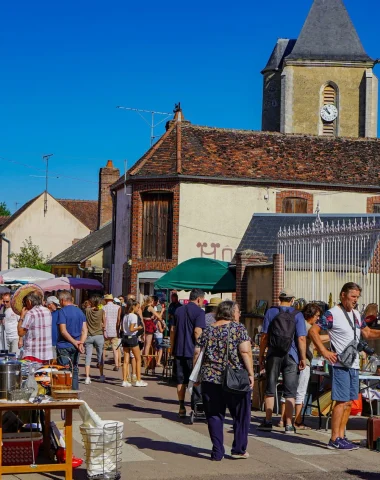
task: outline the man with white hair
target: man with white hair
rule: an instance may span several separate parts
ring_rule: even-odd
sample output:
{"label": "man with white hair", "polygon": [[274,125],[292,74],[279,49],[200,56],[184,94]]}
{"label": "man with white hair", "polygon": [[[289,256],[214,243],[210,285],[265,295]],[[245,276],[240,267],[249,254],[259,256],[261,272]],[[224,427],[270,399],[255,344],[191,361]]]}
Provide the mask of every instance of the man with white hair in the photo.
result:
{"label": "man with white hair", "polygon": [[56,357],[56,349],[58,333],[58,324],[57,326],[58,318],[58,310],[60,307],[60,303],[57,297],[55,296],[49,296],[46,300],[46,306],[50,311],[52,315],[52,334],[53,356],[54,360]]}

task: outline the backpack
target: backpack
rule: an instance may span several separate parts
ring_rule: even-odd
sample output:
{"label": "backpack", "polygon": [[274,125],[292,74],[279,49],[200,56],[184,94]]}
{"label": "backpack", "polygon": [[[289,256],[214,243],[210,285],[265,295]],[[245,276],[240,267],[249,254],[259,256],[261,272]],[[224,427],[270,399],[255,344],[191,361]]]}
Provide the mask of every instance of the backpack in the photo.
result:
{"label": "backpack", "polygon": [[268,329],[269,341],[269,345],[275,353],[284,356],[288,353],[296,333],[296,324],[295,317],[300,312],[296,310],[291,312],[279,309],[279,313],[275,317],[270,324]]}

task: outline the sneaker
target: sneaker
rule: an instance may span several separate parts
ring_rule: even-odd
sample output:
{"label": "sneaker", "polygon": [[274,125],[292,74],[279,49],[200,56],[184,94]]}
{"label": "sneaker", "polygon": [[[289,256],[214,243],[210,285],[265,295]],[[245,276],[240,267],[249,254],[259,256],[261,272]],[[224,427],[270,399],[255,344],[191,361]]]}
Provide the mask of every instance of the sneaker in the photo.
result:
{"label": "sneaker", "polygon": [[85,385],[87,385],[91,384],[91,378],[90,377],[86,377],[85,382],[84,381]]}
{"label": "sneaker", "polygon": [[136,381],[134,384],[135,387],[147,387],[148,385],[148,383],[144,381],[140,380],[141,381]]}
{"label": "sneaker", "polygon": [[272,422],[269,422],[265,420],[257,427],[257,430],[262,431],[266,431],[271,432],[273,427],[273,426]]}
{"label": "sneaker", "polygon": [[334,450],[343,450],[350,451],[354,449],[340,437],[337,437],[335,441],[334,441],[330,439],[329,443],[327,445],[327,449]]}
{"label": "sneaker", "polygon": [[357,444],[355,444],[347,439],[347,437],[344,437],[342,440],[343,442],[351,447],[351,450],[356,450],[360,448]]}
{"label": "sneaker", "polygon": [[133,385],[127,381],[123,381],[121,386],[124,387],[130,387]]}
{"label": "sneaker", "polygon": [[131,383],[136,383],[137,382],[137,378],[136,374],[133,374],[132,377]]}
{"label": "sneaker", "polygon": [[104,383],[106,379],[105,376],[106,375],[101,375],[99,378],[99,382]]}
{"label": "sneaker", "polygon": [[115,366],[113,369],[113,371],[119,371],[119,367]]}
{"label": "sneaker", "polygon": [[294,426],[292,425],[286,425],[285,428],[285,434],[295,434],[296,432],[296,430]]}
{"label": "sneaker", "polygon": [[232,453],[231,456],[233,459],[245,459],[249,458],[249,454],[250,453],[246,452],[242,454],[238,454]]}

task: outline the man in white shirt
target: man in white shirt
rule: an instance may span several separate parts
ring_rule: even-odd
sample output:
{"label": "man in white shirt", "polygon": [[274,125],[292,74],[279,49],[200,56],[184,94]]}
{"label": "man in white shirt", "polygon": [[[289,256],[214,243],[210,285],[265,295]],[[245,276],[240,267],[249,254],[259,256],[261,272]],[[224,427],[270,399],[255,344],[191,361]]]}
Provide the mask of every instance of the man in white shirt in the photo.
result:
{"label": "man in white shirt", "polygon": [[[355,283],[349,282],[343,286],[340,295],[340,304],[332,308],[312,326],[309,332],[309,336],[318,350],[331,365],[330,371],[332,380],[332,400],[336,402],[332,414],[332,433],[327,448],[347,451],[359,448],[345,438],[345,430],[350,414],[353,400],[357,400],[359,392],[359,355],[356,349],[361,333],[365,339],[373,339],[380,338],[380,330],[371,330],[361,318],[359,312],[355,309],[361,294],[361,287]],[[321,330],[327,330],[333,351],[329,351],[323,344],[319,335]],[[339,360],[343,360],[349,350],[353,352],[353,358],[346,360],[344,366]],[[348,360],[351,365],[346,365]]]}
{"label": "man in white shirt", "polygon": [[19,354],[19,350],[22,345],[22,339],[19,339],[18,330],[18,322],[20,317],[12,310],[10,303],[11,299],[11,294],[7,293],[3,295],[3,302],[5,309],[4,313],[5,313],[4,325],[5,331],[5,347],[9,352]]}

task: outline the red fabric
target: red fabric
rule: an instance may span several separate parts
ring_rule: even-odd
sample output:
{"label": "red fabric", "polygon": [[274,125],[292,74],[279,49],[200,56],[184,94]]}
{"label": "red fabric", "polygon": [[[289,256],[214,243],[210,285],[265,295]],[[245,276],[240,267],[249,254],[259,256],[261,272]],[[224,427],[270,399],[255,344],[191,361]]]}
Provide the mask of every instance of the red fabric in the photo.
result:
{"label": "red fabric", "polygon": [[22,358],[24,359],[22,360],[27,360],[33,362],[37,362],[43,364],[47,364],[50,362],[48,361],[43,361],[35,357],[31,356],[27,356]]}
{"label": "red fabric", "polygon": [[153,319],[150,319],[144,318],[145,332],[147,334],[152,334],[156,331],[156,327],[154,322]]}
{"label": "red fabric", "polygon": [[363,407],[362,398],[362,394],[359,394],[358,400],[354,400],[352,403],[351,414],[353,416],[361,416]]}

